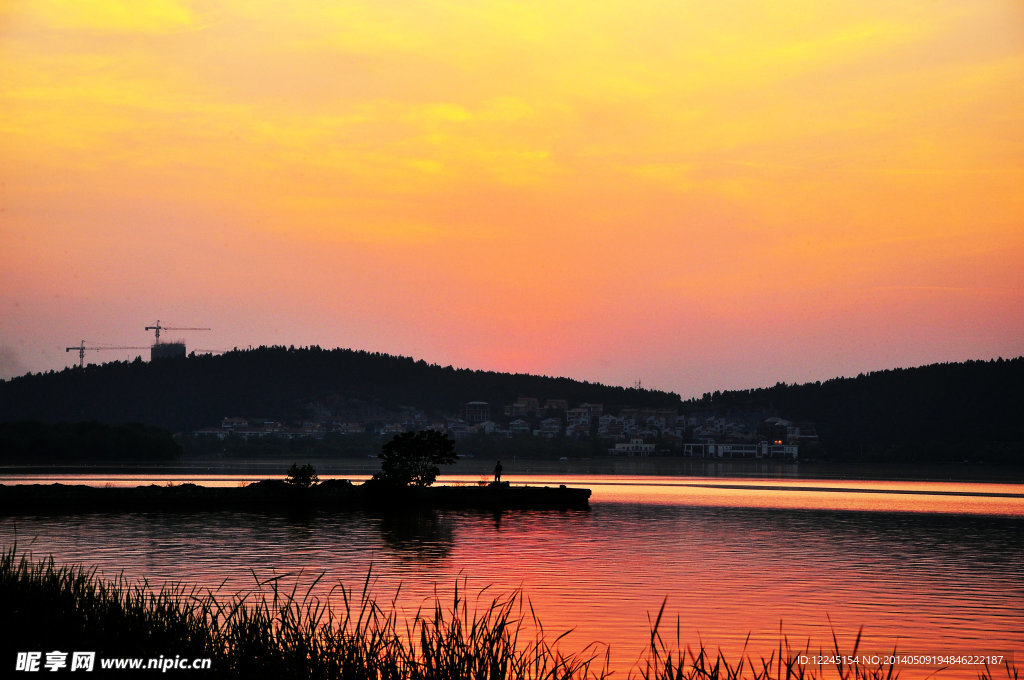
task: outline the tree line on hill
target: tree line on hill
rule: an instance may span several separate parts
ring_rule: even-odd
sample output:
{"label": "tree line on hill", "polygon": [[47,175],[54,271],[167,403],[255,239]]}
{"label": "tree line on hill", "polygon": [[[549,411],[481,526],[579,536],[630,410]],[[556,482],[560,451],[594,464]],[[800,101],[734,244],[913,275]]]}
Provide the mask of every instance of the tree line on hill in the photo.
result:
{"label": "tree line on hill", "polygon": [[777,384],[768,388],[708,393],[683,403],[682,409],[723,414],[757,411],[815,424],[821,445],[814,451],[819,457],[855,461],[975,461],[1024,463],[1024,357],[936,364],[914,368],[884,370],[856,376],[798,385]]}
{"label": "tree line on hill", "polygon": [[[263,347],[216,356],[192,356],[153,362],[115,362],[0,381],[0,423],[29,420],[45,423],[142,423],[181,433],[218,423],[226,415],[264,416],[284,421],[323,417],[325,410],[340,418],[356,415],[362,420],[412,407],[439,418],[456,414],[466,401],[488,401],[496,412],[521,396],[564,399],[571,405],[587,402],[604,404],[605,412],[616,413],[620,408],[675,409],[685,413],[705,413],[747,420],[772,416],[815,424],[820,441],[801,450],[801,457],[858,461],[979,461],[1024,463],[1024,432],[1021,391],[1024,386],[1024,357],[887,370],[821,382],[709,393],[683,403],[675,393],[609,386],[563,378],[457,369],[384,354],[340,349]],[[343,450],[371,455],[381,444],[368,432],[362,446],[348,435],[345,441],[209,442],[219,448],[267,448],[266,454],[312,446],[328,456]],[[602,455],[604,442],[562,438],[550,441],[530,438],[539,455]],[[477,437],[459,441],[460,453],[513,455],[523,442]],[[3,436],[21,437],[8,426]],[[164,444],[154,444],[155,451],[168,452]]]}
{"label": "tree line on hill", "polygon": [[233,351],[218,356],[204,355],[150,361],[116,362],[24,376],[0,383],[0,421],[35,420],[46,422],[72,422],[94,420],[110,423],[145,422],[181,433],[212,425],[229,415],[275,418],[282,421],[312,419],[324,408],[342,418],[357,414],[394,413],[409,406],[439,417],[456,414],[466,401],[485,401],[498,411],[522,395],[565,400],[571,405],[585,402],[602,403],[607,407],[678,408],[680,395],[661,391],[610,386],[564,378],[443,367],[406,357],[344,349],[302,348],[275,346]]}

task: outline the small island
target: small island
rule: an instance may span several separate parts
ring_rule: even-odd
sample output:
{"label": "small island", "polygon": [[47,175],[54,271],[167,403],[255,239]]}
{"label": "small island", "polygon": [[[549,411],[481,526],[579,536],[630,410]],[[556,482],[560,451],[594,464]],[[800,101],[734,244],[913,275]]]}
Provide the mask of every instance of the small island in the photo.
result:
{"label": "small island", "polygon": [[0,514],[46,511],[152,511],[181,512],[219,510],[282,511],[305,510],[334,510],[368,508],[409,509],[470,509],[493,510],[529,509],[588,509],[591,490],[583,488],[518,486],[492,482],[484,486],[386,487],[369,482],[358,485],[345,480],[329,480],[304,488],[279,479],[256,482],[244,487],[207,487],[189,483],[172,486],[106,487],[56,484],[0,485]]}
{"label": "small island", "polygon": [[56,484],[0,485],[0,513],[35,511],[157,511],[180,512],[215,510],[259,510],[266,511],[335,510],[359,508],[402,509],[476,509],[496,511],[515,509],[589,509],[590,490],[581,488],[516,486],[500,481],[500,461],[496,468],[494,482],[456,486],[432,486],[440,472],[439,466],[455,463],[454,442],[445,434],[432,430],[397,434],[383,446],[380,454],[381,470],[363,484],[357,485],[348,480],[320,480],[312,465],[292,465],[285,479],[268,479],[240,487],[208,487],[190,483],[163,486],[113,487]]}

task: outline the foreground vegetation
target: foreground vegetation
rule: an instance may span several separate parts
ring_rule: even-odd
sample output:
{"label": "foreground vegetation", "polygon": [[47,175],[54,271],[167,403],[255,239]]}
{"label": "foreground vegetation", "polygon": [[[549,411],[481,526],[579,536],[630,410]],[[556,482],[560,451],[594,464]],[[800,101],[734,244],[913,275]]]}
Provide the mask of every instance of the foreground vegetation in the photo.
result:
{"label": "foreground vegetation", "polygon": [[[400,616],[394,603],[382,608],[368,594],[369,574],[359,594],[337,585],[325,600],[313,594],[316,581],[304,593],[279,589],[277,579],[260,583],[255,595],[235,595],[224,598],[214,592],[180,586],[153,587],[121,577],[108,581],[80,567],[56,565],[52,558],[36,561],[12,548],[0,555],[0,644],[5,664],[19,651],[59,649],[97,651],[97,658],[175,656],[213,659],[209,677],[242,677],[380,679],[499,679],[578,680],[609,677],[608,649],[594,644],[578,652],[564,653],[558,645],[564,635],[551,638],[519,592],[487,600],[486,589],[472,599],[457,587],[449,607],[438,600],[429,611],[419,611],[410,619]],[[898,667],[813,667],[801,665],[783,637],[777,651],[764,660],[743,656],[731,663],[721,654],[711,654],[703,647],[696,651],[665,643],[661,631],[662,611],[652,623],[650,649],[629,676],[646,680],[825,680],[887,680],[899,677]],[[996,677],[1018,678],[1018,669],[1008,664]],[[189,670],[186,677],[202,677],[204,672]],[[993,678],[987,669],[978,677]],[[343,603],[336,610],[330,601]]]}

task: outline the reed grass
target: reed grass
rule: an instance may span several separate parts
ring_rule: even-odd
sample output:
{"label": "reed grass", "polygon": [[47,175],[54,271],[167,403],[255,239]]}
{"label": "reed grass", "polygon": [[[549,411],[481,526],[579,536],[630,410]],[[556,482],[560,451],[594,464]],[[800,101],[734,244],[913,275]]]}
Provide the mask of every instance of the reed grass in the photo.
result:
{"label": "reed grass", "polygon": [[[254,592],[224,596],[215,591],[177,585],[154,586],[124,578],[105,579],[84,567],[56,565],[52,557],[36,560],[13,547],[0,554],[0,641],[7,664],[12,657],[5,652],[52,649],[96,651],[99,656],[140,657],[175,656],[213,659],[211,672],[189,671],[187,677],[246,678],[256,677],[363,680],[601,680],[611,676],[608,647],[593,643],[576,652],[564,652],[560,646],[566,634],[550,636],[521,592],[492,596],[487,587],[468,597],[465,582],[457,584],[449,601],[436,597],[431,606],[407,616],[400,613],[396,597],[382,608],[370,594],[371,574],[367,574],[360,591],[336,585],[323,597],[314,594],[323,574],[305,589],[282,587],[282,577],[255,581]],[[812,667],[798,663],[798,657],[781,634],[779,648],[767,658],[754,659],[744,651],[731,663],[721,651],[712,655],[702,643],[695,652],[682,644],[678,619],[674,642],[667,644],[662,634],[665,603],[650,626],[650,646],[628,677],[649,680],[896,680],[901,672],[894,667]],[[1016,667],[1006,663],[1006,678],[1019,680]],[[981,680],[994,678],[988,668],[978,675]],[[856,655],[860,634],[850,654]]]}

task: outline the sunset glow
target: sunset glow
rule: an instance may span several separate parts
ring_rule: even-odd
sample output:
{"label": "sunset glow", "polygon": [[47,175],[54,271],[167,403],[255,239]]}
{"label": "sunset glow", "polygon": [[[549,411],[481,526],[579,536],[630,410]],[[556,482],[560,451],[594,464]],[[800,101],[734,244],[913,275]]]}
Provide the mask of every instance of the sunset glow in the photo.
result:
{"label": "sunset glow", "polygon": [[[0,377],[72,365],[77,358],[64,349],[82,340],[140,346],[153,339],[145,325],[210,326],[213,331],[188,336],[189,347],[225,349],[264,344],[340,346],[406,355],[455,366],[559,375],[672,390],[687,396],[717,389],[820,379],[897,366],[1021,355],[1024,350],[1024,7],[1014,0],[880,2],[494,2],[487,0],[296,2],[216,0],[13,0],[0,13]],[[87,357],[95,362],[139,355],[112,351]]]}

